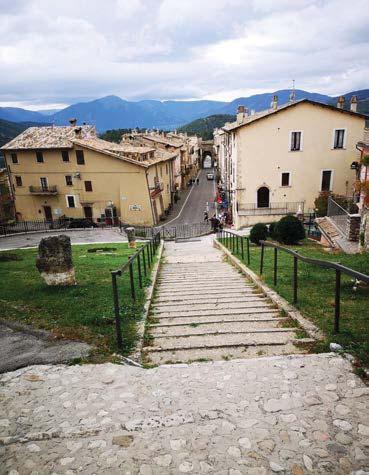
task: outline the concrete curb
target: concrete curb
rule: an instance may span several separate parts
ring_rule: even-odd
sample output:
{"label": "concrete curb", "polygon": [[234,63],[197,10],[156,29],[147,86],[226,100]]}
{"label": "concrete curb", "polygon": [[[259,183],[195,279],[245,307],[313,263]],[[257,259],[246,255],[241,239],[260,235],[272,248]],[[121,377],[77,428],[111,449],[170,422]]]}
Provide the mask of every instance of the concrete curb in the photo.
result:
{"label": "concrete curb", "polygon": [[128,358],[122,357],[122,360],[128,364],[137,366],[137,365],[141,366],[142,358],[142,353],[144,340],[144,336],[146,328],[146,323],[149,313],[151,306],[153,295],[157,280],[161,262],[161,259],[164,247],[164,242],[162,239],[157,256],[157,261],[152,271],[151,278],[152,276],[152,281],[149,287],[145,290],[146,296],[145,303],[143,313],[143,318],[137,325],[138,341],[135,348]]}
{"label": "concrete curb", "polygon": [[324,335],[314,324],[305,317],[292,305],[275,291],[269,287],[260,279],[258,275],[248,268],[214,237],[214,246],[223,252],[228,257],[232,264],[236,267],[245,275],[268,297],[272,300],[272,301],[279,309],[284,311],[289,317],[298,322],[302,329],[305,330],[310,337],[315,340],[324,340]]}

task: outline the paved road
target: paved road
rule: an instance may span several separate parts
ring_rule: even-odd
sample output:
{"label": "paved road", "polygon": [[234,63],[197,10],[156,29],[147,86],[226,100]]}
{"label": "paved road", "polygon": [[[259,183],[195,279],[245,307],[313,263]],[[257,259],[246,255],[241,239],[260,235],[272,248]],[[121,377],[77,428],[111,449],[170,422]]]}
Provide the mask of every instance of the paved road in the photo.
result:
{"label": "paved road", "polygon": [[17,249],[27,247],[37,247],[42,238],[61,234],[69,236],[71,239],[72,244],[79,244],[109,243],[125,242],[127,241],[126,237],[121,235],[117,229],[91,229],[93,230],[69,231],[61,230],[57,232],[51,232],[27,234],[17,236],[5,237],[0,238],[0,250]]}
{"label": "paved road", "polygon": [[[200,181],[199,185],[193,185],[192,189],[181,211],[179,216],[171,221],[169,221],[164,225],[173,225],[184,224],[199,223],[203,221],[205,208],[207,202],[211,206],[215,197],[215,181],[206,180],[206,174],[213,171],[208,169],[206,170],[200,170],[199,177]],[[210,208],[209,216],[211,215],[211,211],[215,208]]]}

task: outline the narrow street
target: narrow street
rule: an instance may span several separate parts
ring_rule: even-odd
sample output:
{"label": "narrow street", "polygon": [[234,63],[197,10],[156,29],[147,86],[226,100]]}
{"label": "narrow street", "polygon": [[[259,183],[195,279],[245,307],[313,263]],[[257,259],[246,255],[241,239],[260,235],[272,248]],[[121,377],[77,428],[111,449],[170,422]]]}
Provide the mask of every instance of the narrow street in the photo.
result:
{"label": "narrow street", "polygon": [[181,209],[178,216],[165,223],[165,225],[176,226],[174,225],[199,223],[203,221],[204,217],[204,211],[206,208],[206,204],[209,203],[209,218],[213,209],[213,204],[215,196],[215,180],[207,180],[206,175],[209,173],[214,173],[213,169],[204,169],[199,171],[199,185],[195,184],[193,185],[189,195],[181,205]]}

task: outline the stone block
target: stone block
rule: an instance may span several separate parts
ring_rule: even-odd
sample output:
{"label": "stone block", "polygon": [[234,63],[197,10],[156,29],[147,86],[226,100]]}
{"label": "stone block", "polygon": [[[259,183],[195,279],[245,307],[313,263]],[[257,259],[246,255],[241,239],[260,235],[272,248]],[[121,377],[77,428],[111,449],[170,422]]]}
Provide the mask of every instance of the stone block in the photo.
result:
{"label": "stone block", "polygon": [[40,242],[38,249],[38,256],[36,260],[36,266],[47,285],[54,286],[65,286],[76,285],[75,272],[72,260],[72,251],[70,238],[65,235],[60,235],[43,238]]}

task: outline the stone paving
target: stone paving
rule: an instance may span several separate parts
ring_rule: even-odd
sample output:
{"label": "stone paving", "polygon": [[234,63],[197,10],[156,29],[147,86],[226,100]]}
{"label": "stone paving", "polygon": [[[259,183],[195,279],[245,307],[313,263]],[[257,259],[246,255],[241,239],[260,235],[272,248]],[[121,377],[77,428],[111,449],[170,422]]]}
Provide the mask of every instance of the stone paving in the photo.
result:
{"label": "stone paving", "polygon": [[148,370],[111,364],[75,366],[32,366],[1,376],[0,437],[0,474],[141,474],[213,473],[228,475],[262,475],[281,473],[297,475],[330,473],[363,475],[369,473],[369,390],[352,371],[350,364],[340,356],[334,354],[302,355],[165,366]]}

